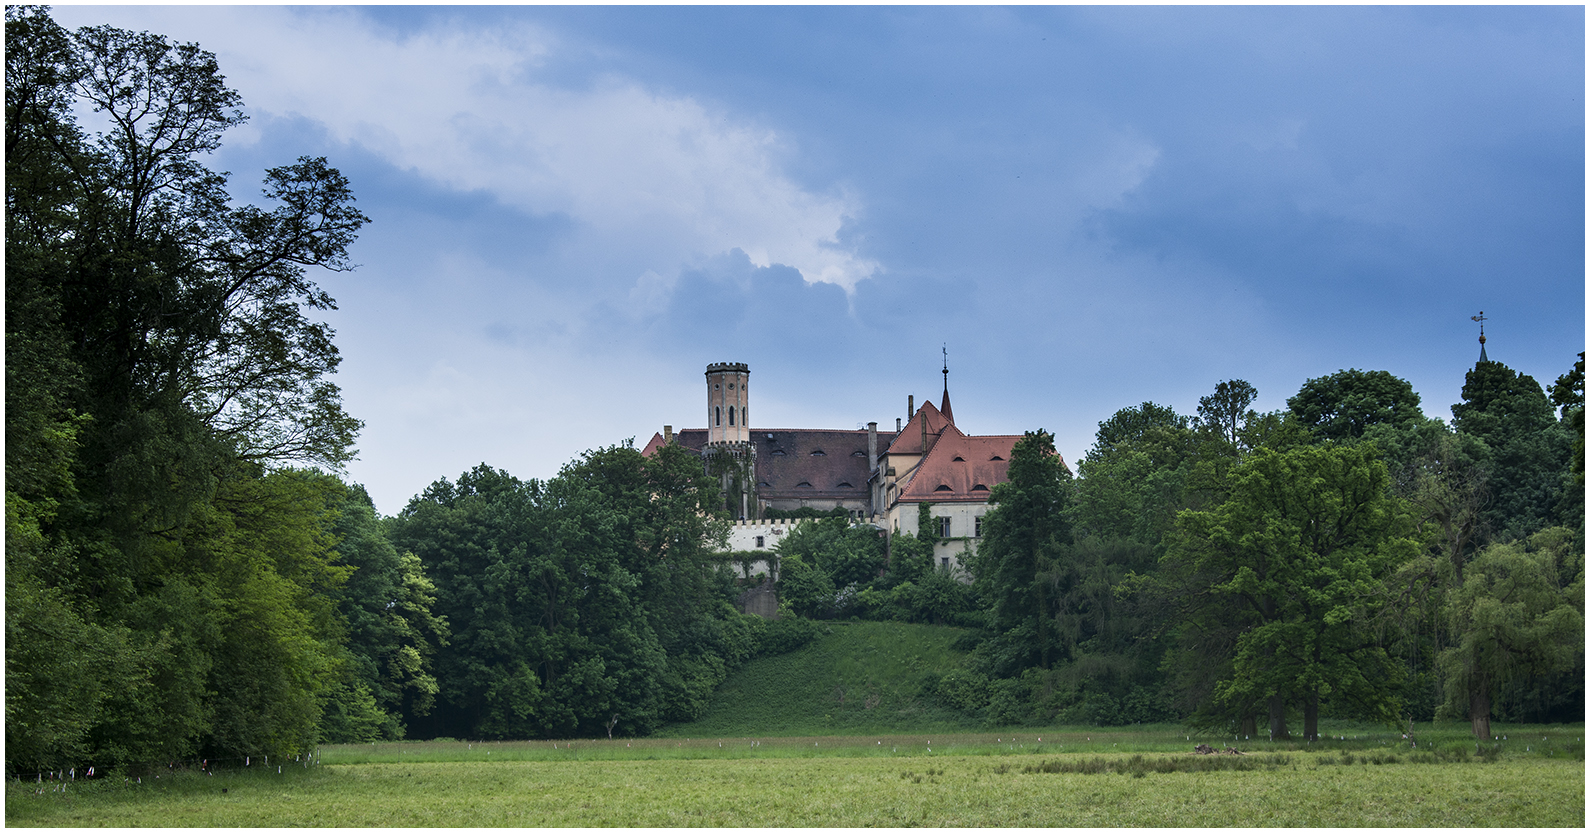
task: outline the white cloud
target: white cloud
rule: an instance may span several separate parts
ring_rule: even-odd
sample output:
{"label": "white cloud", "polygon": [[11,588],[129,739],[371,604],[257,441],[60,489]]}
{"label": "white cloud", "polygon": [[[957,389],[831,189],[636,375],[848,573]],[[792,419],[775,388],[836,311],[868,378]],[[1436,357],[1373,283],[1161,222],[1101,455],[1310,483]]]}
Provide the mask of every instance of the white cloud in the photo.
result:
{"label": "white cloud", "polygon": [[554,36],[523,23],[491,29],[438,26],[404,38],[379,28],[354,11],[335,9],[300,11],[268,7],[184,8],[179,11],[140,10],[139,26],[200,43],[218,54],[230,82],[241,91],[251,112],[302,116],[322,124],[335,139],[357,144],[451,188],[489,192],[502,202],[534,214],[565,214],[576,224],[568,254],[627,288],[648,270],[665,275],[705,258],[739,247],[759,266],[781,263],[796,267],[808,281],[825,281],[851,288],[879,266],[836,242],[842,224],[860,208],[850,193],[814,193],[781,172],[780,157],[792,151],[785,137],[693,98],[654,92],[636,80],[609,76],[577,89],[545,81],[560,52]]}

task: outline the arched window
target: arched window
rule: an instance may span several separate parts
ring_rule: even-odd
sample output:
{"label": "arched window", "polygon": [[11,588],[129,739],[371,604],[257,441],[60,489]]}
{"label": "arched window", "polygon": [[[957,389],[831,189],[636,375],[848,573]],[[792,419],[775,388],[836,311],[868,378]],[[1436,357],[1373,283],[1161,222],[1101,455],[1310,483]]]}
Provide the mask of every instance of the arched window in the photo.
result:
{"label": "arched window", "polygon": [[735,407],[730,405],[729,410],[729,425],[732,426],[735,424]]}
{"label": "arched window", "polygon": [[715,407],[715,424],[721,426],[722,422],[722,410],[721,406]]}

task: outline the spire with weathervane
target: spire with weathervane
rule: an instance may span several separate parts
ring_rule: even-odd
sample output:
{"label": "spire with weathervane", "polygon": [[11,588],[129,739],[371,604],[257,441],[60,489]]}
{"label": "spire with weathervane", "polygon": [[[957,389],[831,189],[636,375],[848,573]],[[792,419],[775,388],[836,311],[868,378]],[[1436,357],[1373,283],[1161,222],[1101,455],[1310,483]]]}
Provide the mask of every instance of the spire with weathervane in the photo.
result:
{"label": "spire with weathervane", "polygon": [[1478,316],[1471,316],[1471,320],[1478,322],[1480,326],[1479,342],[1481,346],[1480,356],[1478,361],[1482,363],[1489,361],[1486,354],[1485,347],[1486,338],[1484,334],[1483,325],[1486,319],[1482,310]]}
{"label": "spire with weathervane", "polygon": [[947,366],[947,345],[943,346],[944,363],[942,372],[944,377],[944,387],[940,411],[948,423],[954,424],[949,393],[948,395],[947,382],[948,373]]}

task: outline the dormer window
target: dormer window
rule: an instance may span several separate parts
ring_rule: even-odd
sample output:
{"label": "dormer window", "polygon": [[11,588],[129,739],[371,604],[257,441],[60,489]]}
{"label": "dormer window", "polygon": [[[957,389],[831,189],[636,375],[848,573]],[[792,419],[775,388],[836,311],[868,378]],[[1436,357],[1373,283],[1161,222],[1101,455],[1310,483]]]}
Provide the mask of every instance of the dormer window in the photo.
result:
{"label": "dormer window", "polygon": [[858,450],[853,452],[851,456],[855,458],[864,458],[868,455],[864,451]]}
{"label": "dormer window", "polygon": [[816,449],[810,452],[810,456],[819,457],[826,456],[824,451],[820,449]]}
{"label": "dormer window", "polygon": [[786,452],[781,449],[776,449],[771,452],[771,456],[777,457],[781,457],[786,456]]}
{"label": "dormer window", "polygon": [[996,454],[989,459],[992,461],[1002,461],[1006,459]]}
{"label": "dormer window", "polygon": [[948,492],[953,491],[951,487],[946,484],[940,484],[935,488],[934,492]]}
{"label": "dormer window", "polygon": [[953,459],[953,461],[958,462],[965,462],[965,460],[961,455],[956,455]]}
{"label": "dormer window", "polygon": [[815,488],[809,482],[803,481],[797,484],[796,488]]}
{"label": "dormer window", "polygon": [[840,482],[835,488],[855,488],[848,482]]}
{"label": "dormer window", "polygon": [[971,491],[983,491],[985,492],[990,490],[986,485],[982,484],[977,484],[973,486]]}

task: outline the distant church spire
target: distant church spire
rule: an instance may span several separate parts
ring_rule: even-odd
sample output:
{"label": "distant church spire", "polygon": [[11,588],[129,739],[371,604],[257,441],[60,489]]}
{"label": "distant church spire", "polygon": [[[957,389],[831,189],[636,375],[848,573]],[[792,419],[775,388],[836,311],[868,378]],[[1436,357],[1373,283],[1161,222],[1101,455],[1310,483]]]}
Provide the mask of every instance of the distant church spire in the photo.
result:
{"label": "distant church spire", "polygon": [[1483,325],[1486,319],[1482,310],[1478,316],[1471,316],[1471,320],[1479,322],[1480,326],[1480,331],[1479,340],[1481,347],[1479,362],[1487,362],[1488,360],[1485,349],[1486,338],[1484,334]]}
{"label": "distant church spire", "polygon": [[943,348],[944,362],[942,371],[944,378],[944,388],[940,410],[948,423],[952,424],[954,423],[950,399],[947,387],[947,379],[948,375],[947,362],[947,344]]}

